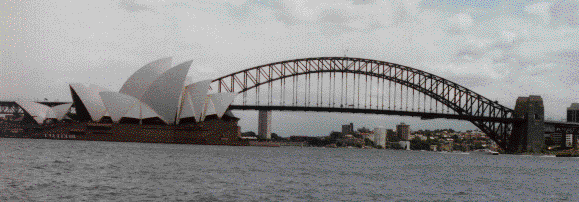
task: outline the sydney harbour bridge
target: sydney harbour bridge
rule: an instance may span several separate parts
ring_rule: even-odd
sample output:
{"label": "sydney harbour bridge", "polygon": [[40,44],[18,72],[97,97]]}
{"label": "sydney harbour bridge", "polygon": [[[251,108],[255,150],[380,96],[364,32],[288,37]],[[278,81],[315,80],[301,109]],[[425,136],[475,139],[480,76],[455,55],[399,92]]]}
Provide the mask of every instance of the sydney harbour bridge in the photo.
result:
{"label": "sydney harbour bridge", "polygon": [[[514,109],[506,107],[457,83],[418,69],[388,62],[368,59],[343,57],[322,57],[320,58],[308,58],[284,61],[253,67],[214,79],[211,85],[212,91],[221,92],[236,92],[240,93],[229,109],[234,110],[285,111],[307,111],[395,115],[419,117],[426,119],[442,118],[469,121],[486,134],[507,152],[518,152],[542,149],[545,127],[568,133],[578,134],[579,124],[563,122],[545,121],[543,103],[540,96],[519,97]],[[11,102],[1,102],[0,113],[18,113],[18,107]],[[574,146],[578,135],[573,135]]]}

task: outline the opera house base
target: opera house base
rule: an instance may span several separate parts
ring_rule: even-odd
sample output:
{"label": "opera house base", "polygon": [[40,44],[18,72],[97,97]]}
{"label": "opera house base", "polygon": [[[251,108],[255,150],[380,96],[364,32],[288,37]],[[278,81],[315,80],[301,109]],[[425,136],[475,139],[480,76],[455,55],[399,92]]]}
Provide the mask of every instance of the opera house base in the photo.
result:
{"label": "opera house base", "polygon": [[237,121],[226,121],[219,119],[206,120],[202,124],[193,123],[177,125],[145,125],[121,123],[117,124],[89,123],[80,123],[76,122],[64,123],[57,123],[46,126],[28,133],[28,138],[43,139],[65,139],[74,140],[97,141],[131,142],[154,143],[190,144],[213,145],[249,146],[249,142],[240,138],[240,128],[237,124]]}

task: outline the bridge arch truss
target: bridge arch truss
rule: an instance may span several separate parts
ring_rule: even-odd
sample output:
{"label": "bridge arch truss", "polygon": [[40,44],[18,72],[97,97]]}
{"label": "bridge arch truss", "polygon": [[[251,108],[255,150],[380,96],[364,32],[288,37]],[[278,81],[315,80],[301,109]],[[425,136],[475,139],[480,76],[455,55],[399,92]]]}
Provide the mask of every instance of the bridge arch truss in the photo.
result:
{"label": "bridge arch truss", "polygon": [[417,116],[425,118],[444,118],[468,120],[484,132],[502,148],[507,149],[513,124],[522,120],[514,118],[514,110],[501,105],[465,87],[446,79],[421,70],[389,62],[359,58],[339,57],[323,57],[319,58],[308,58],[284,61],[258,66],[233,73],[214,80],[211,85],[213,90],[220,92],[236,92],[241,93],[230,109],[255,109],[317,111],[386,114]]}

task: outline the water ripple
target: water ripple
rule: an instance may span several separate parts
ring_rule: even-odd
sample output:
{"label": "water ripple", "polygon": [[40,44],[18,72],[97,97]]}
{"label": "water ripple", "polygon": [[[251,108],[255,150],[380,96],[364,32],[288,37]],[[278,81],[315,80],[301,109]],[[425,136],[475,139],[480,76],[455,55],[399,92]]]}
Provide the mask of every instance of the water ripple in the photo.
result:
{"label": "water ripple", "polygon": [[579,173],[576,159],[569,159],[506,155],[492,156],[449,155],[428,152],[308,148],[283,147],[279,148],[240,147],[128,143],[8,139],[1,139],[0,144],[0,201],[15,200],[48,201],[96,201],[100,200],[123,201],[360,201],[551,201],[578,201]]}

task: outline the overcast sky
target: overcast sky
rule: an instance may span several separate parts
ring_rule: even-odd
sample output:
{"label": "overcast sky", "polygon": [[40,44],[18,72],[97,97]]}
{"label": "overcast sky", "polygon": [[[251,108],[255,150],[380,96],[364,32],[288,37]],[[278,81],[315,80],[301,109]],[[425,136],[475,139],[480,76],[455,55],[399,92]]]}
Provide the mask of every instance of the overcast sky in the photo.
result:
{"label": "overcast sky", "polygon": [[[272,62],[299,58],[329,56],[343,56],[346,49],[348,56],[372,59],[397,63],[423,70],[453,81],[511,108],[518,96],[541,95],[544,100],[546,117],[559,120],[565,117],[565,109],[573,102],[579,102],[579,0],[547,1],[472,1],[468,0],[348,1],[296,0],[274,1],[243,0],[223,1],[134,1],[130,0],[112,1],[7,1],[0,12],[1,57],[0,70],[0,100],[27,99],[71,100],[67,83],[96,84],[117,92],[131,74],[148,62],[171,55],[175,65],[188,60],[194,60],[189,76],[195,81],[219,77],[232,72]],[[326,134],[333,130],[340,130],[340,125],[352,122],[358,127],[375,127],[380,125],[392,128],[400,121],[410,122],[412,129],[437,128],[475,129],[469,122],[441,120],[424,121],[414,118],[357,114],[274,112],[273,131],[285,136]],[[257,112],[235,112],[241,119],[242,131],[256,130]]]}

